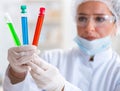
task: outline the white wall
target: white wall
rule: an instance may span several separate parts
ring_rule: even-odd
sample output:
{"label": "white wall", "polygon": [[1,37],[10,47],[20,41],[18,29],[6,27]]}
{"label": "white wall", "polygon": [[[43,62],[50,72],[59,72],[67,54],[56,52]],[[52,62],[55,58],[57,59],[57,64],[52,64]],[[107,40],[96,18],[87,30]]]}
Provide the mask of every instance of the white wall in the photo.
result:
{"label": "white wall", "polygon": [[1,0],[0,3],[0,65],[1,63],[0,70],[0,74],[3,74],[5,70],[7,63],[7,59],[6,61],[7,56],[6,58],[7,50],[9,47],[10,44],[11,46],[11,42],[9,32],[7,28],[3,18],[4,14],[4,4],[6,3],[5,0]]}
{"label": "white wall", "polygon": [[[5,72],[6,68],[8,64],[7,57],[7,52],[10,47],[14,46],[14,44],[13,40],[11,36],[11,34],[4,19],[4,16],[7,11],[11,16],[13,20],[15,28],[17,33],[20,33],[20,28],[21,27],[17,26],[18,21],[17,20],[19,19],[15,18],[14,17],[14,16],[18,16],[17,12],[16,14],[17,11],[15,7],[17,6],[14,7],[13,5],[17,5],[13,3],[16,3],[16,0],[9,0],[11,1],[7,0],[1,0],[0,3],[0,75],[1,75],[3,76]],[[14,13],[12,12],[16,12],[14,14],[16,15],[11,15]]]}
{"label": "white wall", "polygon": [[64,49],[67,49],[71,47],[70,45],[73,45],[74,47],[74,41],[73,40],[76,35],[76,31],[75,22],[73,18],[74,18],[72,15],[72,6],[71,8],[72,3],[70,2],[73,0],[64,0],[64,8],[63,15],[63,19],[64,33],[65,42],[64,45]]}

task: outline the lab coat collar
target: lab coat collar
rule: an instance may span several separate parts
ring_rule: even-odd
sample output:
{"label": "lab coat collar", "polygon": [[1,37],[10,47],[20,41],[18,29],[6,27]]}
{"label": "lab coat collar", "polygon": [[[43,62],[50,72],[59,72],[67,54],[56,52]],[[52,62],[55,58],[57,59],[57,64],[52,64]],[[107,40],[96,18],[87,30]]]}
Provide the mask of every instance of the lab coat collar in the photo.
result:
{"label": "lab coat collar", "polygon": [[110,47],[108,48],[102,52],[98,53],[94,55],[93,61],[90,61],[91,56],[86,54],[82,52],[83,55],[81,56],[83,56],[85,60],[84,60],[86,65],[94,69],[98,67],[104,63],[110,61],[110,60],[112,57],[112,47]]}
{"label": "lab coat collar", "polygon": [[90,64],[93,69],[95,69],[102,65],[103,64],[111,60],[112,56],[112,48],[110,47],[104,51],[99,53],[94,56],[94,60],[93,61],[89,61]]}

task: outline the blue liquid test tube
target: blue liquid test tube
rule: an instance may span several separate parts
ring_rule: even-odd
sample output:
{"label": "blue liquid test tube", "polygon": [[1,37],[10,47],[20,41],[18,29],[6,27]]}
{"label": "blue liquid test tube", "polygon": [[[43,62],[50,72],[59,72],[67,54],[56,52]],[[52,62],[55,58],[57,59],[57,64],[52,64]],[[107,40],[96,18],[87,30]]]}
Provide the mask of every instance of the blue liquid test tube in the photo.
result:
{"label": "blue liquid test tube", "polygon": [[21,8],[22,11],[21,12],[22,16],[21,16],[22,30],[22,35],[23,41],[23,45],[28,45],[29,44],[28,31],[28,26],[27,17],[26,12],[27,14],[26,9],[26,5],[22,5]]}

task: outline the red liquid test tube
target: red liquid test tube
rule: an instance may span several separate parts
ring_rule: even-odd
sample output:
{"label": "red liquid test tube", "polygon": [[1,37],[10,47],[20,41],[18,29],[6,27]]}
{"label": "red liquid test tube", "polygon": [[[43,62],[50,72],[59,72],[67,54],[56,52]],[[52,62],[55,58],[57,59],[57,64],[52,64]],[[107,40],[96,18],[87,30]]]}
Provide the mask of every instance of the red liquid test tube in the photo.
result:
{"label": "red liquid test tube", "polygon": [[35,31],[33,40],[32,45],[38,46],[39,39],[41,31],[41,30],[43,23],[44,18],[45,8],[43,7],[40,8],[40,13],[38,17]]}

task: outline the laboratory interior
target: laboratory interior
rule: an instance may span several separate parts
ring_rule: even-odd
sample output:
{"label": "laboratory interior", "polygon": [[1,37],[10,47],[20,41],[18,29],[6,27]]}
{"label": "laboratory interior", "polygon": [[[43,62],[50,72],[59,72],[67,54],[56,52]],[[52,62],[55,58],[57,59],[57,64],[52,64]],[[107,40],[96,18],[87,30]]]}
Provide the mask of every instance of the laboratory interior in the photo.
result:
{"label": "laboratory interior", "polygon": [[[29,39],[29,45],[30,43],[31,45],[34,34],[35,28],[36,25],[40,7],[44,7],[46,8],[45,13],[45,15],[41,31],[38,47],[41,51],[54,49],[59,48],[66,50],[72,47],[73,46],[75,46],[75,44],[73,40],[76,35],[75,21],[74,20],[72,14],[72,0],[0,0],[0,91],[4,91],[2,89],[2,85],[5,73],[8,65],[7,54],[9,48],[12,47],[16,46],[14,43],[12,36],[5,19],[5,15],[7,12],[10,16],[13,24],[20,40],[22,43],[22,38],[21,19],[21,11],[20,6],[22,5],[26,5],[27,7],[28,29]],[[118,34],[114,39],[113,43],[112,44],[113,48],[120,54],[120,47],[119,49],[120,43],[120,35]]]}

